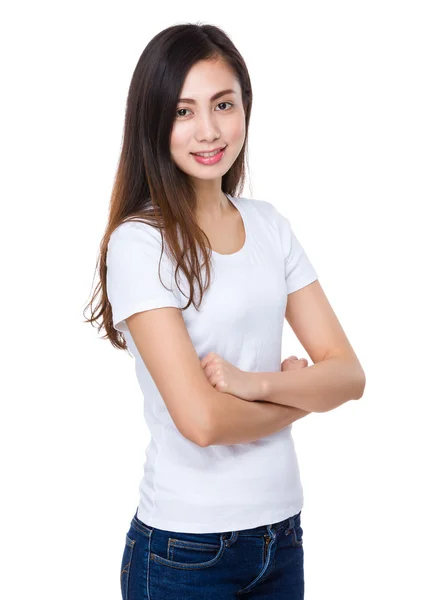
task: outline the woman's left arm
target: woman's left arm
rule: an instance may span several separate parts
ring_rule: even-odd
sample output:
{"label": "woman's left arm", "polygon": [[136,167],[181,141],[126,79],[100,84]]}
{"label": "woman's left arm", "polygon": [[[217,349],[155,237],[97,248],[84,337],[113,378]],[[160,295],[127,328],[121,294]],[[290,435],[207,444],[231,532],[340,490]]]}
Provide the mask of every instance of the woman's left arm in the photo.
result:
{"label": "woman's left arm", "polygon": [[358,399],[362,397],[365,385],[365,376],[359,362],[351,358],[340,356],[329,357],[306,368],[295,371],[286,371],[250,374],[260,379],[261,390],[260,399],[274,403],[291,406],[312,412],[324,412],[329,411],[352,399]]}
{"label": "woman's left arm", "polygon": [[313,412],[325,412],[335,408],[349,400],[359,399],[363,396],[366,380],[365,373],[321,286],[318,279],[310,284],[288,295],[285,317],[292,329],[314,364],[307,368],[294,371],[254,374],[260,377],[263,400],[296,407]]}
{"label": "woman's left arm", "polygon": [[241,370],[212,351],[201,360],[201,364],[210,382],[218,391],[231,394],[248,401],[265,401],[311,412],[324,412],[332,410],[349,400],[362,398],[365,389],[366,377],[362,367],[323,291],[317,279],[310,284],[288,295],[285,316],[297,337],[315,364],[301,369],[301,364],[287,363],[287,368],[277,372],[249,372]]}

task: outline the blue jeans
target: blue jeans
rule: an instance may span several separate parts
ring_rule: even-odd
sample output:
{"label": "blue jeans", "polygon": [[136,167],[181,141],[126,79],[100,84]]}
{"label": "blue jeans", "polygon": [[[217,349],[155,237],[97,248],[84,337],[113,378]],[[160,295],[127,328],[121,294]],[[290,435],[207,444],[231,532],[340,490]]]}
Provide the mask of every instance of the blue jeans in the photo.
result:
{"label": "blue jeans", "polygon": [[127,533],[121,566],[121,590],[123,600],[223,600],[234,599],[243,595],[248,599],[304,600],[304,556],[300,512],[284,521],[243,530],[213,533],[190,533],[166,531],[148,526],[134,515]]}

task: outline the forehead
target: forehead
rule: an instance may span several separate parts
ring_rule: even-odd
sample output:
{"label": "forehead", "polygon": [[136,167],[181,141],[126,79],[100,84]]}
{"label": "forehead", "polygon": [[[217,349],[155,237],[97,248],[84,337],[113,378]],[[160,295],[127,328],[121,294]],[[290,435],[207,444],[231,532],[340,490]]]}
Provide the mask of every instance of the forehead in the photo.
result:
{"label": "forehead", "polygon": [[231,68],[223,60],[202,60],[193,65],[187,75],[183,84],[180,96],[198,99],[202,98],[207,100],[212,94],[221,90],[230,88],[240,94],[240,86]]}

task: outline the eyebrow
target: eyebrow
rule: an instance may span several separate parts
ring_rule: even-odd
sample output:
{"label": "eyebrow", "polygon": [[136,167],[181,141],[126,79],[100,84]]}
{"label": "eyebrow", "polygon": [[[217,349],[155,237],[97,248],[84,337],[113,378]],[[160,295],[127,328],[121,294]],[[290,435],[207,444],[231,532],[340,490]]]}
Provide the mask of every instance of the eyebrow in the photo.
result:
{"label": "eyebrow", "polygon": [[[210,102],[217,99],[222,96],[226,94],[232,93],[236,94],[235,90],[230,89],[226,89],[219,92],[215,94],[210,98]],[[179,102],[183,102],[187,103],[196,104],[196,100],[189,98],[181,98],[180,97]]]}

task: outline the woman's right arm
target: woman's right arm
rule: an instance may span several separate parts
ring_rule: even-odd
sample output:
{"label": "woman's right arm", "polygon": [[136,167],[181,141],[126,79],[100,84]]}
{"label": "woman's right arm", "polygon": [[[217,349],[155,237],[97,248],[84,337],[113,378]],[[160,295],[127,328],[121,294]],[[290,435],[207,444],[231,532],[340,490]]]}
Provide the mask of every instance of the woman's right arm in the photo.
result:
{"label": "woman's right arm", "polygon": [[309,413],[301,409],[258,400],[253,402],[248,402],[234,395],[219,392],[210,384],[201,366],[200,361],[187,330],[180,310],[174,307],[163,307],[159,309],[139,312],[126,318],[126,323],[139,352],[166,405],[177,428],[183,436],[200,446],[219,444],[224,445],[249,442],[270,435]]}
{"label": "woman's right arm", "polygon": [[224,445],[251,442],[274,433],[282,429],[297,420],[311,413],[298,408],[258,400],[249,402],[230,394],[218,392],[215,388],[211,387],[210,392],[211,407],[210,412],[210,430],[208,434],[206,445]]}

